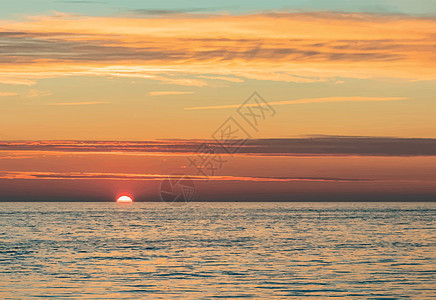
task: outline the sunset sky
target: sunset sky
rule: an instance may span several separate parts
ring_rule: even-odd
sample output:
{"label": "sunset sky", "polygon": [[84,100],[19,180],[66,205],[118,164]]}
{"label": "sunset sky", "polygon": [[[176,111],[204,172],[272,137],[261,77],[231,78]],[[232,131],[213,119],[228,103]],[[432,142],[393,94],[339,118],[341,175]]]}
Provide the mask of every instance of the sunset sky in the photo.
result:
{"label": "sunset sky", "polygon": [[[431,200],[436,196],[436,83],[436,6],[433,0],[322,1],[167,1],[100,0],[92,1],[15,1],[0,6],[0,201],[68,199],[112,200],[117,193],[128,192],[143,200],[155,199],[163,176],[177,172],[198,176],[198,170],[187,161],[204,142],[217,141],[216,137],[228,120],[234,120],[249,141],[231,155],[218,146],[215,150],[228,161],[214,173],[209,183],[197,177],[199,195],[204,199],[219,200],[237,197],[259,200],[369,200]],[[264,114],[253,127],[238,108],[254,93],[264,102],[260,106],[250,103],[244,108]]]}

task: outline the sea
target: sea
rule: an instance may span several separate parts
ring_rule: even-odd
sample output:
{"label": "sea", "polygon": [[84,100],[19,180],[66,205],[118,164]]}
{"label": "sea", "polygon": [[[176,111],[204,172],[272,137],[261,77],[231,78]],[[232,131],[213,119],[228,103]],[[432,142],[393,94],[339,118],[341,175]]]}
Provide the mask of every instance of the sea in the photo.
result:
{"label": "sea", "polygon": [[14,203],[0,203],[0,299],[7,299],[251,299],[436,299],[436,203],[190,203],[180,206],[171,206],[166,203],[135,203],[131,204],[111,203]]}

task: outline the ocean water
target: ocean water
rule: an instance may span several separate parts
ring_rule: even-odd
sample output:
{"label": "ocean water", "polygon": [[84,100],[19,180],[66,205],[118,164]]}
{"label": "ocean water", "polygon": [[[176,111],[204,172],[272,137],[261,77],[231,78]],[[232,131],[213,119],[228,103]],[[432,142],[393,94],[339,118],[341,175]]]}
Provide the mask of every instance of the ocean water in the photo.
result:
{"label": "ocean water", "polygon": [[164,203],[0,203],[0,299],[52,298],[93,299],[212,299],[216,298],[297,299],[308,297],[315,299],[337,298],[354,299],[436,299],[436,233],[435,229],[436,203],[192,203],[183,207],[171,207]]}

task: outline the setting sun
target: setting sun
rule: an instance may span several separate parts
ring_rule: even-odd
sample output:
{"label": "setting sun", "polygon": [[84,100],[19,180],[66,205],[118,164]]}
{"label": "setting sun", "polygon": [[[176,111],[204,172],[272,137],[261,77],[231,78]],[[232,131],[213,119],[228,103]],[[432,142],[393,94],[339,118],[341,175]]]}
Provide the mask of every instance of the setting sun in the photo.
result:
{"label": "setting sun", "polygon": [[117,202],[118,203],[132,203],[133,201],[131,197],[129,196],[123,195],[125,196],[122,196],[118,197]]}

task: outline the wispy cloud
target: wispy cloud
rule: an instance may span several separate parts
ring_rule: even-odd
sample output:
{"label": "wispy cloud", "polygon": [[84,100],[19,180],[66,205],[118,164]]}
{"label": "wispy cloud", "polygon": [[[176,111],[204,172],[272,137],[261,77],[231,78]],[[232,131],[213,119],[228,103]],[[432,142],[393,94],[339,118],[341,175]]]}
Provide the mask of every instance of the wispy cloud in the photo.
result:
{"label": "wispy cloud", "polygon": [[128,142],[112,141],[10,141],[0,142],[0,151],[19,153],[27,153],[39,151],[46,152],[69,153],[124,153],[150,155],[159,154],[189,154],[197,153],[199,147],[205,143],[214,148],[216,153],[227,153],[225,148],[232,152],[233,147],[238,147],[238,155],[245,156],[317,156],[321,155],[368,156],[436,156],[436,139],[413,138],[368,137],[326,136],[313,136],[303,138],[259,139],[249,140],[240,148],[230,141],[219,144],[213,140],[164,140]]}
{"label": "wispy cloud", "polygon": [[106,104],[111,103],[109,102],[64,102],[62,103],[46,103],[43,105],[52,106],[74,106],[89,105]]}
{"label": "wispy cloud", "polygon": [[6,34],[0,36],[6,46],[0,56],[0,61],[5,63],[0,70],[0,81],[26,85],[38,79],[74,75],[146,78],[168,84],[192,86],[204,86],[208,84],[207,79],[237,81],[232,78],[296,82],[309,82],[335,80],[339,77],[362,78],[375,78],[386,77],[413,80],[436,79],[434,54],[436,19],[396,15],[321,12],[317,13],[299,13],[279,12],[244,15],[202,14],[188,14],[147,17],[99,17],[79,16],[57,13],[53,16],[32,16],[23,21],[11,20],[0,21],[0,25]]}
{"label": "wispy cloud", "polygon": [[134,15],[142,15],[149,16],[149,15],[153,16],[170,15],[181,14],[196,13],[227,10],[235,7],[233,6],[228,6],[230,7],[202,8],[194,8],[172,9],[140,9],[128,10],[127,12]]}
{"label": "wispy cloud", "polygon": [[52,92],[48,91],[43,91],[35,89],[32,89],[28,91],[25,96],[28,98],[36,98],[43,97],[47,96],[52,95]]}
{"label": "wispy cloud", "polygon": [[0,77],[0,82],[1,84],[16,85],[22,85],[31,86],[36,84],[36,81],[17,78],[13,79],[9,79],[3,73],[3,77],[1,74]]}
{"label": "wispy cloud", "polygon": [[233,77],[219,76],[207,76],[201,75],[197,77],[202,78],[216,80],[221,80],[226,81],[239,83],[244,82],[244,80],[240,78]]}
{"label": "wispy cloud", "polygon": [[155,92],[150,92],[149,95],[156,96],[173,95],[181,95],[188,94],[192,94],[195,92],[189,91],[184,92],[180,91],[153,91]]}
{"label": "wispy cloud", "polygon": [[[0,172],[0,179],[48,179],[67,180],[92,179],[115,180],[156,180],[160,181],[166,178],[177,178],[181,175],[151,174],[139,174],[117,173],[98,173],[50,172]],[[342,178],[314,177],[266,177],[244,176],[205,176],[193,175],[189,177],[193,180],[231,181],[246,181],[269,182],[288,182],[297,181],[320,182],[353,182],[372,181],[367,179]]]}
{"label": "wispy cloud", "polygon": [[[272,101],[267,104],[263,103],[255,104],[249,104],[245,106],[256,107],[254,106],[277,105],[298,104],[321,103],[347,102],[365,102],[388,101],[392,101],[405,100],[408,98],[400,97],[325,97],[321,98],[306,98],[293,100],[279,101]],[[186,110],[197,110],[214,109],[218,109],[235,108],[240,107],[240,104],[231,105],[211,106],[207,106],[195,107],[183,108]]]}
{"label": "wispy cloud", "polygon": [[11,92],[0,92],[0,97],[5,97],[18,95],[17,93]]}

